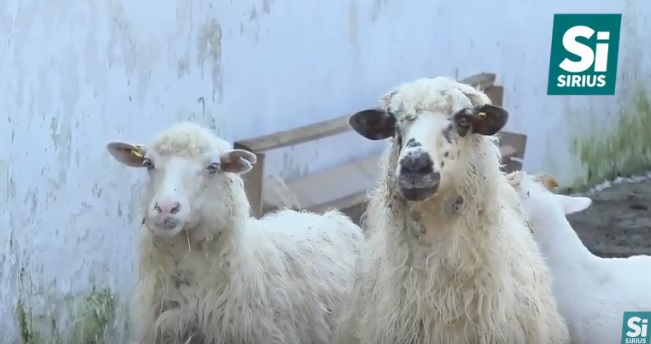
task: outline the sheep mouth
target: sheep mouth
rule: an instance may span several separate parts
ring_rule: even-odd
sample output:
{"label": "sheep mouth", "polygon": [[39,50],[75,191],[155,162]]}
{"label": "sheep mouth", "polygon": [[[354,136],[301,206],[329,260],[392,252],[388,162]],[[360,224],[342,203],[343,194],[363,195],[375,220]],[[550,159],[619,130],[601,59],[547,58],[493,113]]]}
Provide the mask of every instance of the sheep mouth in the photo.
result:
{"label": "sheep mouth", "polygon": [[439,183],[434,184],[434,185],[426,187],[415,187],[411,188],[403,187],[399,187],[400,192],[407,201],[424,201],[430,198],[437,192]]}
{"label": "sheep mouth", "polygon": [[176,236],[183,228],[183,224],[180,220],[173,218],[167,218],[158,221],[154,220],[147,221],[143,219],[143,223],[151,233],[157,236],[165,238],[170,238]]}
{"label": "sheep mouth", "polygon": [[397,176],[396,181],[397,186],[404,198],[409,201],[424,201],[432,197],[438,190],[441,179],[441,174],[438,172],[433,172],[431,173],[422,174],[406,173],[401,173]]}

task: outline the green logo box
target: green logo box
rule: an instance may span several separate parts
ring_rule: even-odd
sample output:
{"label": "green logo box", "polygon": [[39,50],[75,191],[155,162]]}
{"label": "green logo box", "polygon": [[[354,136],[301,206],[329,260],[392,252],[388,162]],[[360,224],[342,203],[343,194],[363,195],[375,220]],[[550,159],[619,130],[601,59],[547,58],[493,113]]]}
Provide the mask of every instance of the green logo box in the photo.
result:
{"label": "green logo box", "polygon": [[622,14],[555,14],[553,23],[547,95],[614,95],[616,83]]}
{"label": "green logo box", "polygon": [[622,337],[621,344],[651,344],[651,332],[649,332],[648,327],[651,317],[651,312],[624,312],[622,330]]}

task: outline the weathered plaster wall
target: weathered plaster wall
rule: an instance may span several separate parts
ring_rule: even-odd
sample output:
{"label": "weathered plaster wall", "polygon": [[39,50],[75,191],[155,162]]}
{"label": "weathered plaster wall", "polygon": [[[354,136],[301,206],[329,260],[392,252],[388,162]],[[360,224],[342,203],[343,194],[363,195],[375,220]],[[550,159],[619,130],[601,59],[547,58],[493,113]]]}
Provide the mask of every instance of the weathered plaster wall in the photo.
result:
{"label": "weathered plaster wall", "polygon": [[[119,166],[106,155],[103,145],[110,139],[147,140],[158,130],[174,121],[190,119],[211,126],[227,139],[245,138],[325,119],[374,104],[378,96],[396,83],[427,75],[444,74],[462,77],[481,71],[495,71],[506,88],[506,104],[515,114],[507,129],[530,135],[525,168],[554,172],[565,185],[576,185],[622,172],[647,168],[651,161],[649,145],[651,73],[649,23],[650,1],[596,1],[589,0],[538,2],[517,0],[436,2],[383,0],[315,1],[240,0],[236,1],[127,0],[7,0],[0,2],[0,254],[0,330],[2,343],[31,342],[87,343],[106,334],[110,343],[124,342],[127,301],[134,282],[134,270],[137,194],[133,190],[143,176]],[[617,97],[546,97],[547,70],[553,12],[623,12],[623,26]],[[292,177],[361,156],[381,147],[350,134],[273,153],[269,172]]]}

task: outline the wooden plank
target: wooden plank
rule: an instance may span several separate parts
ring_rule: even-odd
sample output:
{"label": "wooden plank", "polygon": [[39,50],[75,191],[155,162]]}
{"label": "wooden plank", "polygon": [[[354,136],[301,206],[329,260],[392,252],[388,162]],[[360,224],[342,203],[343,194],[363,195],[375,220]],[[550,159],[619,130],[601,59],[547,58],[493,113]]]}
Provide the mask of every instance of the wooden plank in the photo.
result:
{"label": "wooden plank", "polygon": [[484,89],[488,87],[493,85],[496,79],[496,74],[492,73],[487,73],[484,72],[477,74],[467,78],[460,80],[461,83],[467,84],[479,89]]}
{"label": "wooden plank", "polygon": [[373,187],[379,177],[380,170],[378,166],[380,155],[371,155],[362,159],[341,165],[318,172],[288,183],[288,186],[298,198],[302,208],[312,210],[335,205],[342,206],[348,202],[355,202],[359,197],[358,193],[364,193],[372,187]]}
{"label": "wooden plank", "polygon": [[500,146],[510,146],[514,148],[515,152],[512,156],[518,158],[523,159],[526,147],[527,136],[526,135],[508,132],[501,131],[498,135],[500,139]]}
{"label": "wooden plank", "polygon": [[297,197],[284,180],[278,175],[266,176],[263,181],[263,192],[264,196],[263,201],[263,213],[266,213],[268,208],[284,208],[297,209],[301,208],[300,203]]}
{"label": "wooden plank", "polygon": [[511,160],[503,162],[504,165],[502,169],[505,173],[510,173],[516,171],[522,170],[523,165],[522,162],[514,160]]}
{"label": "wooden plank", "polygon": [[507,145],[506,146],[502,145],[501,147],[500,145],[500,150],[503,161],[508,161],[516,152],[515,148],[511,146]]}
{"label": "wooden plank", "polygon": [[360,167],[364,171],[368,174],[371,179],[373,186],[381,176],[381,170],[380,161],[385,151],[381,151],[381,152],[367,156],[366,158],[361,159],[356,162]]}
{"label": "wooden plank", "polygon": [[[257,158],[257,162],[253,166],[252,170],[242,175],[244,183],[245,192],[249,201],[251,210],[250,211],[252,216],[259,218],[262,214],[263,187],[264,168],[266,155],[263,153],[253,152]],[[243,146],[237,142],[234,143],[234,148],[249,150],[248,147]]]}
{"label": "wooden plank", "polygon": [[490,86],[483,90],[483,91],[491,100],[492,104],[500,106],[503,106],[503,104],[504,88],[501,86]]}
{"label": "wooden plank", "polygon": [[521,170],[523,166],[522,161],[525,157],[527,136],[522,134],[518,134],[509,132],[499,132],[501,146],[509,146],[513,147],[515,151],[509,160],[503,162],[505,165],[504,169],[506,172],[510,172],[518,170]]}
{"label": "wooden plank", "polygon": [[359,191],[344,197],[322,204],[316,205],[308,209],[309,211],[318,213],[322,213],[328,210],[333,209],[343,210],[348,209],[359,206],[363,204],[368,200],[367,198],[368,190],[362,190],[364,191]]}
{"label": "wooden plank", "polygon": [[263,152],[284,147],[295,145],[342,133],[349,131],[348,120],[349,115],[344,115],[328,120],[315,123],[305,126],[262,136],[238,141],[240,145],[248,147],[250,151],[257,152]]}

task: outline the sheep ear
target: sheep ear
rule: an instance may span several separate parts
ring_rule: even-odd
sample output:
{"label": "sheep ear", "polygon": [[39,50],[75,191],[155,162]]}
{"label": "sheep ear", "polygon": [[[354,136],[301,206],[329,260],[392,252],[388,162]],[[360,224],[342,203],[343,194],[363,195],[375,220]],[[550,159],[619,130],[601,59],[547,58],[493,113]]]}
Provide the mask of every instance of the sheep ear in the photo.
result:
{"label": "sheep ear", "polygon": [[125,142],[119,141],[112,141],[107,144],[106,148],[110,155],[114,158],[119,162],[127,166],[132,167],[143,167],[143,163],[144,159],[147,149],[145,145],[137,144],[133,144]]}
{"label": "sheep ear", "polygon": [[574,196],[570,196],[559,194],[553,194],[559,201],[563,208],[565,215],[576,213],[584,210],[588,208],[592,204],[592,200],[587,197]]}
{"label": "sheep ear", "polygon": [[220,159],[221,169],[226,172],[241,174],[249,172],[257,161],[256,155],[248,151],[239,149],[235,149],[221,154]]}
{"label": "sheep ear", "polygon": [[488,104],[484,104],[471,109],[464,109],[456,113],[453,118],[460,136],[464,136],[469,132],[480,135],[491,136],[500,131],[506,124],[510,115],[504,108],[494,105]]}
{"label": "sheep ear", "polygon": [[392,114],[380,109],[367,109],[358,112],[350,116],[348,120],[349,126],[356,132],[362,136],[370,140],[382,140],[391,137],[395,134],[396,126],[396,119]]}

